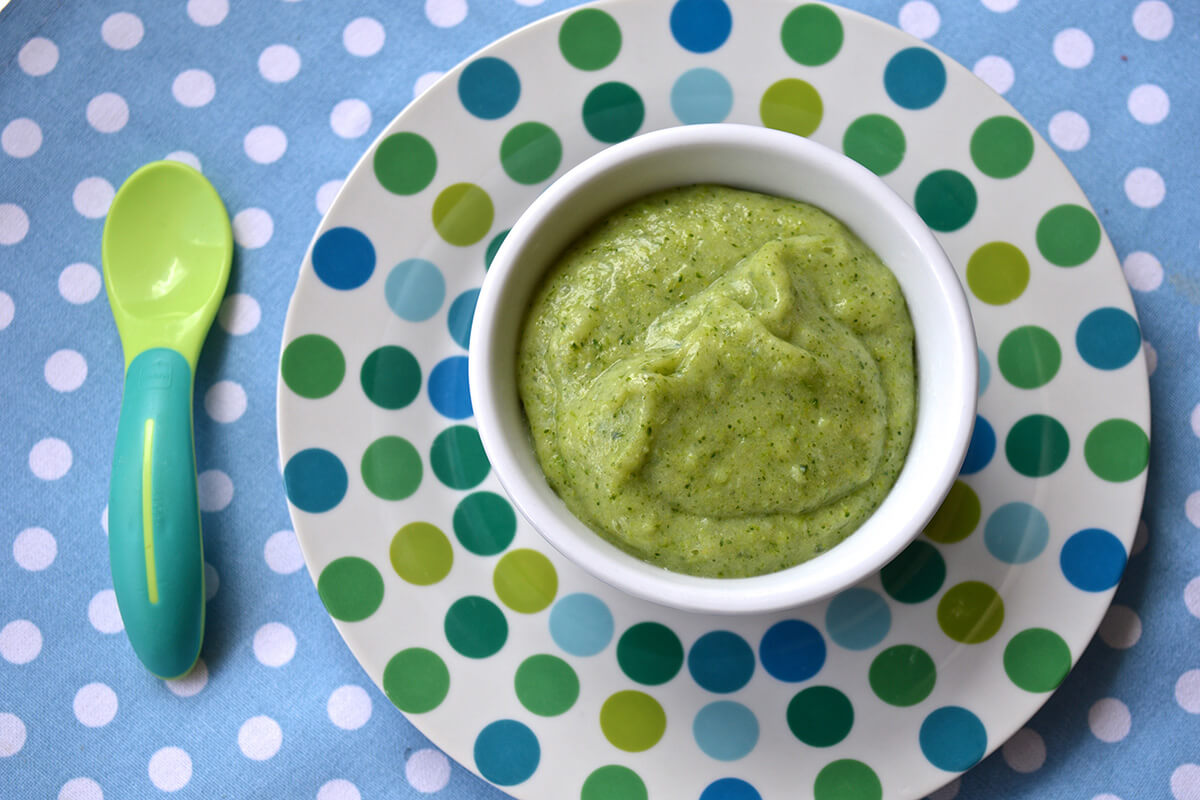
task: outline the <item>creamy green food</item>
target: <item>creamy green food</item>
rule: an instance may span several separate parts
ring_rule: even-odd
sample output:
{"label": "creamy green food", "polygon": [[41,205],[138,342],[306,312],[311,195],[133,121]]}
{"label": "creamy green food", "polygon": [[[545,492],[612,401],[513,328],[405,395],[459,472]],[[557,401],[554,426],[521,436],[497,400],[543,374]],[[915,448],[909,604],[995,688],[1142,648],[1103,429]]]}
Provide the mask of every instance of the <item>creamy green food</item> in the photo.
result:
{"label": "creamy green food", "polygon": [[524,324],[518,354],[519,388],[538,459],[549,482],[571,511],[598,533],[635,556],[674,571],[704,576],[741,577],[772,572],[810,559],[846,538],[880,505],[904,464],[914,425],[915,379],[912,324],[897,280],[880,259],[840,222],[809,204],[706,184],[660,192],[621,209],[583,235],[556,263],[535,296]]}

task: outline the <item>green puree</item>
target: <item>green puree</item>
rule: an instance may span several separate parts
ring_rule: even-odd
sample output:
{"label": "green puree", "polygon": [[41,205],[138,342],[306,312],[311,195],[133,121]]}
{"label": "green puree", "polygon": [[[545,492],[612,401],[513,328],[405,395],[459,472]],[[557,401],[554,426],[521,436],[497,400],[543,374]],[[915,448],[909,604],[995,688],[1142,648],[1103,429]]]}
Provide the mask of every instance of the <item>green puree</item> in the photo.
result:
{"label": "green puree", "polygon": [[771,572],[805,561],[837,544],[865,521],[890,490],[906,457],[914,425],[915,383],[912,324],[897,280],[876,255],[840,222],[809,204],[706,184],[660,192],[619,210],[577,240],[548,274],[527,314],[518,355],[519,388],[539,461],[549,482],[573,513],[606,538],[639,558],[679,573],[737,578]]}

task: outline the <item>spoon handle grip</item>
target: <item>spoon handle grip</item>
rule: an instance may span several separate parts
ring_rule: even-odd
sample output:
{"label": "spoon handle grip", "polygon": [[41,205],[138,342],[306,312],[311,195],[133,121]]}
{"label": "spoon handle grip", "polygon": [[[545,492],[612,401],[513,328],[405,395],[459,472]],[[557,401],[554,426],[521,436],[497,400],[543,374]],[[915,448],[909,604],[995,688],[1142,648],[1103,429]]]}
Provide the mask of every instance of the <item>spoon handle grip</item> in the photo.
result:
{"label": "spoon handle grip", "polygon": [[109,548],[115,594],[128,638],[137,656],[151,673],[166,679],[186,673],[197,660],[203,635],[205,606],[204,569],[192,427],[192,372],[187,360],[174,349],[156,348],[141,352],[127,368],[111,477],[109,509]]}

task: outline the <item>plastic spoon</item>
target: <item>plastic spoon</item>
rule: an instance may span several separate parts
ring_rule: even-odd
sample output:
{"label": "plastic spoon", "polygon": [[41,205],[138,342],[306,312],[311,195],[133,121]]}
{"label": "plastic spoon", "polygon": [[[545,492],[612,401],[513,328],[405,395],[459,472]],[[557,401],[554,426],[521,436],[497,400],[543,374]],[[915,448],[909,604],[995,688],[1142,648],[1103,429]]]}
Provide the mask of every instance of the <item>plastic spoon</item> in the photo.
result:
{"label": "plastic spoon", "polygon": [[231,266],[232,236],[228,215],[215,189],[199,172],[179,162],[160,161],[145,165],[128,178],[117,193],[108,212],[102,240],[103,271],[107,293],[124,350],[125,380],[112,469],[109,506],[109,550],[115,593],[124,626],[135,653],[150,672],[166,679],[186,674],[197,660],[203,636],[205,607],[203,551],[198,504],[192,418],[194,372],[200,350],[226,288]]}

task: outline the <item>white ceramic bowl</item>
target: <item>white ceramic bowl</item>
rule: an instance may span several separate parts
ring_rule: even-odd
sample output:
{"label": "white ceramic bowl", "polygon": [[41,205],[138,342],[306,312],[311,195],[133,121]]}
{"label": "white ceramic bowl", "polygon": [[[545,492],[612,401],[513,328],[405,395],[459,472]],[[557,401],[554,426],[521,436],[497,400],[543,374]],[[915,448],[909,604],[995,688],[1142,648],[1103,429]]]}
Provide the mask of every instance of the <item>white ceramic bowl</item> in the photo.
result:
{"label": "white ceramic bowl", "polygon": [[[948,493],[966,452],[976,408],[978,360],[972,321],[960,282],[939,244],[915,211],[870,171],[828,148],[793,134],[747,125],[715,124],[672,128],[649,133],[607,148],[564,174],[530,205],[505,239],[486,276],[477,303],[470,342],[469,384],[479,435],[498,478],[520,512],[548,542],[570,560],[608,584],[642,598],[689,611],[717,613],[757,613],[788,608],[829,596],[880,569],[918,535]],[[675,573],[639,560],[606,541],[575,517],[548,484],[536,459],[518,392],[515,361],[525,312],[546,270],[581,233],[609,212],[657,190],[697,183],[714,183],[797,199],[820,207],[850,227],[896,274],[915,326],[918,381],[918,414],[909,454],[896,483],[876,512],[847,539],[810,561],[764,576],[730,579],[706,578]]]}

